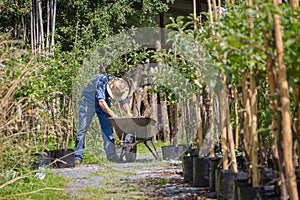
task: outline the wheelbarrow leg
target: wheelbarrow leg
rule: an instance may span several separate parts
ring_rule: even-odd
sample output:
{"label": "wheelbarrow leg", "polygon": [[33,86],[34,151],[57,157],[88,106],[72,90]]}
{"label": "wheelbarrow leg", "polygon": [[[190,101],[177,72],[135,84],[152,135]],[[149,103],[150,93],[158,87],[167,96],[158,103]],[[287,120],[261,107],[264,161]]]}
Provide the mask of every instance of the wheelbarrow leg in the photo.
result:
{"label": "wheelbarrow leg", "polygon": [[121,146],[120,160],[123,160],[123,158],[125,154],[125,147]]}
{"label": "wheelbarrow leg", "polygon": [[154,149],[156,154],[156,158],[159,159],[159,155],[153,141],[153,139],[151,139],[151,143]]}
{"label": "wheelbarrow leg", "polygon": [[118,159],[122,160],[125,155],[125,147],[123,146],[124,142],[124,135],[126,134],[122,133],[121,142],[120,147],[121,149],[120,158]]}
{"label": "wheelbarrow leg", "polygon": [[156,159],[158,160],[159,158],[158,153],[155,146],[153,142],[153,139],[150,140],[150,141],[155,151],[156,155],[154,153],[147,143],[147,141],[144,141],[144,143],[145,145],[155,158]]}

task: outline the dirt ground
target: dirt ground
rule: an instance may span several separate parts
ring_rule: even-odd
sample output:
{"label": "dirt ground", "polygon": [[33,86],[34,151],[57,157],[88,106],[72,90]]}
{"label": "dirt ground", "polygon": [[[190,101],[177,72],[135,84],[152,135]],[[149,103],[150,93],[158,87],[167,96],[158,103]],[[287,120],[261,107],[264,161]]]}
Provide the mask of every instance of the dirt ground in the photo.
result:
{"label": "dirt ground", "polygon": [[70,199],[199,199],[215,199],[215,193],[209,191],[209,188],[193,187],[191,183],[184,182],[182,164],[178,161],[168,161],[156,160],[150,155],[138,156],[135,162],[115,163],[107,163],[101,166],[93,164],[83,164],[75,168],[53,169],[54,173],[66,177],[70,180],[66,189],[66,192],[70,195]]}

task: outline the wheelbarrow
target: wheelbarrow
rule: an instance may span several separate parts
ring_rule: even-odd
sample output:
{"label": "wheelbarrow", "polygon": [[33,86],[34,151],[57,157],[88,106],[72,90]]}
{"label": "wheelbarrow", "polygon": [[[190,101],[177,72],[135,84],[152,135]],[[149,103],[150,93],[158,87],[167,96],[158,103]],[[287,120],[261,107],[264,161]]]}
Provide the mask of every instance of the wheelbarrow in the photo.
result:
{"label": "wheelbarrow", "polygon": [[[154,139],[156,127],[156,121],[149,117],[117,117],[113,118],[110,118],[114,128],[117,135],[120,140],[120,145],[121,149],[120,160],[125,156],[126,162],[133,162],[136,160],[137,150],[137,144],[143,143],[153,155],[155,159],[159,159],[158,153],[153,141]],[[149,141],[152,145],[153,151],[148,144]]]}

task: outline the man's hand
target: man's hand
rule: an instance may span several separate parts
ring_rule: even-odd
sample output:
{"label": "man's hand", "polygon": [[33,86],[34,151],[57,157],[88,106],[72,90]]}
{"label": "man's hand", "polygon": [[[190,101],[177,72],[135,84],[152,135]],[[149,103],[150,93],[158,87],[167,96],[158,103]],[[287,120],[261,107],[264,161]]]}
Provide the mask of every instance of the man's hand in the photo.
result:
{"label": "man's hand", "polygon": [[127,113],[128,118],[129,117],[133,117],[133,116],[130,111],[129,113]]}

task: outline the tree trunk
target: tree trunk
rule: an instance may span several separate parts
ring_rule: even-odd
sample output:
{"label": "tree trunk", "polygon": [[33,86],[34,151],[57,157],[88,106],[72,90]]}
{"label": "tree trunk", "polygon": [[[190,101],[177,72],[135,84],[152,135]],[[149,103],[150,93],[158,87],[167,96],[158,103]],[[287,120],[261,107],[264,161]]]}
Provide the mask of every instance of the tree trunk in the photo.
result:
{"label": "tree trunk", "polygon": [[133,115],[141,116],[141,105],[143,92],[143,88],[138,88],[135,93],[134,96],[133,111]]}
{"label": "tree trunk", "polygon": [[185,121],[186,119],[185,128],[186,126],[185,130],[185,134],[182,135],[182,140],[180,141],[186,141],[184,142],[190,143],[192,138],[193,138],[192,129],[192,108],[191,103],[192,105],[192,100],[190,97],[185,103],[185,108],[186,116]]}
{"label": "tree trunk", "polygon": [[197,19],[196,6],[196,0],[193,0],[193,7],[194,21],[194,29],[197,29]]}
{"label": "tree trunk", "polygon": [[[284,180],[283,168],[280,160],[279,153],[279,119],[277,115],[275,114],[278,112],[277,107],[278,109],[277,92],[276,94],[277,86],[277,81],[275,65],[275,61],[272,56],[270,52],[267,55],[268,75],[270,84],[270,101],[272,112],[272,123],[270,126],[270,135],[272,140],[273,140],[271,148],[272,148],[273,156],[273,160],[274,170],[279,172],[279,179]],[[265,43],[265,47],[267,53],[269,50],[269,43],[268,37],[266,31],[264,33]],[[286,196],[286,188],[284,184],[280,184],[280,192],[282,196]]]}
{"label": "tree trunk", "polygon": [[207,132],[210,133],[211,137],[210,136],[211,144],[209,157],[214,157],[214,139],[215,133],[214,135],[215,126],[214,115],[215,117],[214,112],[214,100],[215,100],[213,96],[214,95],[209,95],[211,96],[210,99],[209,112],[210,130]]}
{"label": "tree trunk", "polygon": [[177,114],[178,116],[177,111],[178,113],[177,108],[177,103],[174,103],[171,108],[173,122],[172,123],[172,130],[173,128],[172,132],[173,136],[172,141],[172,145],[176,146],[178,143],[178,121]]}
{"label": "tree trunk", "polygon": [[143,113],[143,116],[150,116],[151,112],[151,107],[149,103],[148,96],[148,86],[145,86],[143,90],[142,101],[144,105],[145,109]]}
{"label": "tree trunk", "polygon": [[34,12],[34,6],[33,1],[35,0],[32,0],[30,6],[30,11],[31,9],[30,16],[30,27],[31,31],[30,29],[31,35],[30,33],[31,41],[32,54],[36,53],[35,52],[35,27]]}
{"label": "tree trunk", "polygon": [[199,86],[197,89],[197,116],[198,120],[197,135],[198,143],[197,141],[198,148],[199,150],[202,146],[203,142],[203,137],[202,120],[202,116],[201,99],[201,94]]}
{"label": "tree trunk", "polygon": [[235,130],[234,135],[235,141],[234,139],[235,143],[235,149],[238,149],[239,145],[239,123],[238,108],[238,100],[236,96],[236,89],[235,86],[232,90],[232,94],[234,101],[234,106],[235,122]]}
{"label": "tree trunk", "polygon": [[295,105],[294,118],[294,124],[293,126],[295,127],[295,131],[297,135],[298,139],[300,139],[300,86],[297,84],[295,84],[294,87],[294,101]]}
{"label": "tree trunk", "polygon": [[249,139],[250,131],[249,133],[250,115],[250,102],[248,92],[249,92],[248,85],[247,77],[247,73],[243,73],[242,82],[242,100],[244,108],[243,116],[244,122],[243,129],[244,127],[244,137],[243,144],[244,142],[245,152],[247,157],[250,158],[251,144]]}
{"label": "tree trunk", "polygon": [[213,26],[213,20],[212,11],[211,0],[207,0],[208,4],[208,10],[210,22],[210,26],[214,27]]}
{"label": "tree trunk", "polygon": [[218,19],[218,14],[216,6],[216,0],[212,0],[214,12],[215,21],[219,20]]}
{"label": "tree trunk", "polygon": [[50,35],[50,25],[51,15],[50,0],[47,0],[47,21],[46,36],[46,48],[48,52],[49,48],[49,43],[50,37],[49,39]]}
{"label": "tree trunk", "polygon": [[[296,200],[300,197],[298,197],[297,183],[296,184],[295,170],[293,165],[292,150],[292,132],[291,127],[290,106],[290,102],[289,87],[286,75],[286,67],[284,61],[284,53],[282,37],[282,28],[280,19],[280,15],[274,14],[275,41],[277,53],[278,71],[278,80],[280,103],[281,119],[282,133],[281,131],[282,137],[282,148],[284,149],[283,154],[283,161],[285,176],[285,181],[288,193],[291,200]],[[279,4],[278,0],[273,0],[274,7],[279,9]]]}
{"label": "tree trunk", "polygon": [[229,149],[231,157],[231,166],[232,172],[237,173],[238,171],[236,159],[235,150],[233,135],[232,128],[230,121],[230,117],[229,106],[226,106],[226,126],[228,141]]}
{"label": "tree trunk", "polygon": [[166,97],[162,94],[160,96],[161,112],[161,116],[163,128],[163,136],[164,142],[169,143],[170,143],[170,130],[169,123],[168,110],[166,101]]}
{"label": "tree trunk", "polygon": [[295,154],[296,159],[295,162],[296,166],[299,166],[300,160],[299,154],[300,150],[300,146],[299,142],[300,138],[300,86],[297,84],[295,84],[294,87],[294,100],[295,104],[294,119],[294,125],[293,125],[295,130],[296,136],[297,137],[295,143],[296,152],[299,152]]}
{"label": "tree trunk", "polygon": [[37,49],[35,53],[36,53],[40,54],[41,50],[40,45],[40,36],[39,21],[39,11],[38,0],[35,0],[35,4],[34,2],[35,8],[35,24],[36,36],[35,34],[36,47]]}
{"label": "tree trunk", "polygon": [[51,29],[51,44],[50,53],[53,53],[53,48],[55,44],[55,31],[56,15],[56,11],[57,3],[56,3],[57,1],[55,0],[51,0],[53,1],[52,4],[52,16],[51,14],[52,18],[51,23],[52,24]]}
{"label": "tree trunk", "polygon": [[255,187],[260,185],[260,175],[258,167],[258,137],[256,132],[257,130],[257,112],[258,114],[257,105],[257,92],[255,76],[255,71],[254,67],[250,67],[250,81],[251,99],[251,103],[250,107],[251,113],[251,121],[250,128],[252,145],[251,154],[252,174],[252,178],[253,186]]}
{"label": "tree trunk", "polygon": [[291,0],[290,2],[293,9],[297,9],[299,6],[299,0]]}
{"label": "tree trunk", "polygon": [[224,119],[220,120],[222,121],[222,127],[221,140],[222,158],[222,165],[224,170],[228,170],[229,168],[228,152],[228,148],[227,125],[227,119],[228,115],[227,114],[228,104],[227,91],[225,87],[226,85],[226,77],[227,76],[223,75],[224,80],[223,81],[224,87],[220,95],[220,99],[222,99],[221,103],[222,103],[223,114],[222,117]]}
{"label": "tree trunk", "polygon": [[228,156],[227,139],[227,135],[226,118],[224,122],[222,125],[221,141],[222,155],[222,165],[224,170],[228,170],[229,168],[228,164],[229,164],[228,160]]}
{"label": "tree trunk", "polygon": [[[158,112],[157,108],[158,110],[157,105],[158,105],[157,98],[157,93],[152,93],[151,95],[150,93],[151,99],[151,103],[150,101],[151,105],[151,110],[150,117],[156,121],[158,121]],[[156,139],[154,136],[154,140]]]}
{"label": "tree trunk", "polygon": [[44,42],[44,35],[43,24],[42,9],[42,0],[38,0],[38,5],[39,17],[39,21],[40,37],[39,35],[40,40],[39,41],[41,45],[41,47],[40,47],[42,51],[45,49]]}
{"label": "tree trunk", "polygon": [[[177,141],[173,144],[176,145],[177,145],[183,141],[184,135],[184,131],[185,133],[186,134],[187,134],[186,129],[183,128],[183,118],[182,113],[184,113],[182,109],[183,109],[184,106],[183,103],[179,102],[176,103],[175,121],[175,126],[176,124],[175,128],[177,137]],[[186,114],[187,116],[187,113]]]}
{"label": "tree trunk", "polygon": [[[254,66],[250,66],[250,97],[250,109],[248,115],[249,113],[249,125],[248,123],[249,131],[249,143],[250,147],[249,151],[250,157],[250,162],[252,166],[251,170],[252,178],[252,185],[257,188],[260,184],[260,176],[258,166],[258,139],[256,131],[257,131],[257,99],[257,92],[255,76],[255,71]],[[248,9],[249,13],[248,21],[250,30],[249,33],[249,37],[253,39],[253,30],[254,28],[252,14],[252,9],[253,5],[252,0],[246,0],[246,5],[250,8]]]}
{"label": "tree trunk", "polygon": [[23,33],[23,45],[26,47],[24,48],[28,48],[25,46],[27,46],[26,44],[27,32],[27,24],[26,17],[24,16],[22,16],[22,26],[24,30]]}

